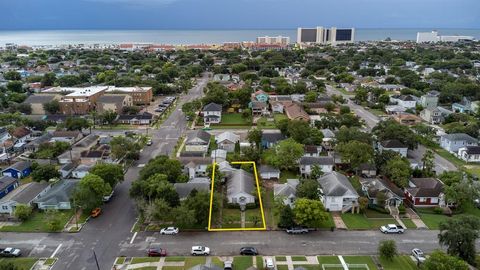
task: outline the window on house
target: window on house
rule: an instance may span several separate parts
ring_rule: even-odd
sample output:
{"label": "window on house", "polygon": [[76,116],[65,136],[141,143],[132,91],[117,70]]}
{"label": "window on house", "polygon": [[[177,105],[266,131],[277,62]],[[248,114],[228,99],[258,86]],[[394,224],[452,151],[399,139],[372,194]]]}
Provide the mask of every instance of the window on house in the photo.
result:
{"label": "window on house", "polygon": [[426,202],[426,198],[419,198],[419,202]]}

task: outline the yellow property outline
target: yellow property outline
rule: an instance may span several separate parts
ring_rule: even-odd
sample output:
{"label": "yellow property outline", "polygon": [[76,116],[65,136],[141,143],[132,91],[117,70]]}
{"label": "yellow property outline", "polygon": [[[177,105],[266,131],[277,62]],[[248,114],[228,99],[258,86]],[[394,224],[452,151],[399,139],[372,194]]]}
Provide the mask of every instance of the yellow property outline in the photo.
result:
{"label": "yellow property outline", "polygon": [[257,191],[259,200],[261,213],[262,217],[263,227],[259,228],[211,228],[212,209],[214,192],[214,186],[215,172],[216,162],[213,162],[212,174],[211,185],[210,203],[209,212],[208,227],[208,231],[247,231],[262,230],[266,230],[266,225],[262,199],[260,191],[260,185],[258,176],[255,162],[251,161],[241,161],[239,162],[231,162],[231,164],[253,164],[255,178],[257,187]]}

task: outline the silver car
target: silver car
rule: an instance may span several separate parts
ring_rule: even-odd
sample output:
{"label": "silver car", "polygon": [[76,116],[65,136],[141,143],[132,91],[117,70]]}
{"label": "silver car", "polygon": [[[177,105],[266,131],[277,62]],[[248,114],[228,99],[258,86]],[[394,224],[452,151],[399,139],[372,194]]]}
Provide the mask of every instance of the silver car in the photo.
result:
{"label": "silver car", "polygon": [[426,259],[425,255],[422,250],[418,249],[419,248],[416,248],[412,249],[412,254],[418,262],[423,263]]}

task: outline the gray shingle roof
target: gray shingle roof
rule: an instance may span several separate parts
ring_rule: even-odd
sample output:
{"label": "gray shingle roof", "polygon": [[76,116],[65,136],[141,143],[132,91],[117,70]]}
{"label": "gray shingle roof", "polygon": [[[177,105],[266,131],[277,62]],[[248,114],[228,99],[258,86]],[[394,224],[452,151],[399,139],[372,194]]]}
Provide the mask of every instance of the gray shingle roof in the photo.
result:
{"label": "gray shingle roof", "polygon": [[231,172],[230,175],[227,181],[227,196],[229,197],[234,196],[240,193],[242,193],[251,194],[254,189],[254,184],[253,175],[241,169]]}
{"label": "gray shingle roof", "polygon": [[381,142],[382,147],[387,148],[407,148],[407,146],[406,146],[401,142],[398,140],[395,139],[391,140],[386,140]]}
{"label": "gray shingle roof", "polygon": [[219,104],[214,103],[210,103],[206,105],[205,105],[203,109],[203,111],[222,111],[222,106]]}
{"label": "gray shingle roof", "polygon": [[280,171],[280,170],[271,166],[267,165],[261,165],[259,169],[260,173],[279,173]]}
{"label": "gray shingle roof", "polygon": [[21,172],[22,171],[30,167],[31,165],[31,163],[27,161],[20,161],[3,170],[4,171],[8,169],[14,169]]}
{"label": "gray shingle roof", "polygon": [[55,95],[37,94],[33,95],[30,95],[23,103],[31,104],[34,103],[38,104],[40,103],[42,104],[50,102],[55,98]]}
{"label": "gray shingle roof", "polygon": [[123,102],[127,96],[128,95],[117,95],[107,94],[109,95],[104,95],[99,97],[97,100],[98,103],[117,103],[115,104],[121,103],[119,104],[123,103]]}
{"label": "gray shingle roof", "polygon": [[17,179],[14,178],[9,176],[3,176],[1,177],[0,178],[0,191],[6,188],[16,182],[17,182]]}
{"label": "gray shingle roof", "polygon": [[14,201],[18,203],[24,204],[28,204],[29,203],[39,194],[46,189],[49,185],[47,182],[32,182],[23,187],[22,189],[18,188],[2,199],[2,201]]}
{"label": "gray shingle roof", "polygon": [[50,205],[56,205],[62,202],[69,202],[71,194],[73,193],[74,189],[80,180],[65,180],[60,181],[53,185],[51,189],[49,190],[43,195],[34,202],[38,203],[42,203]]}
{"label": "gray shingle roof", "polygon": [[296,187],[298,186],[299,182],[299,180],[297,179],[291,179],[287,180],[287,183],[281,184],[274,184],[274,196],[286,196],[286,197],[297,194],[296,193]]}
{"label": "gray shingle roof", "polygon": [[328,156],[314,157],[307,157],[303,156],[305,157],[301,157],[300,162],[301,165],[334,165],[334,160],[333,158]]}
{"label": "gray shingle roof", "polygon": [[354,195],[358,195],[356,191],[346,176],[337,172],[333,171],[322,176],[318,181],[322,189],[324,194],[328,196],[342,196],[346,194],[346,193],[350,193]]}
{"label": "gray shingle roof", "polygon": [[451,133],[453,134],[448,134],[441,136],[444,138],[450,141],[465,141],[469,143],[476,143],[478,142],[477,139],[476,139],[472,137],[467,134],[463,133]]}

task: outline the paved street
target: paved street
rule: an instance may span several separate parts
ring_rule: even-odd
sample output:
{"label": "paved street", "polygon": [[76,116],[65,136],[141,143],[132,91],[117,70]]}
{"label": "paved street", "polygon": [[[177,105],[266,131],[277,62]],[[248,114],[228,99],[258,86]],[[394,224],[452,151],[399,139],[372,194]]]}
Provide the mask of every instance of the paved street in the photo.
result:
{"label": "paved street", "polygon": [[[347,100],[347,104],[355,114],[365,121],[365,124],[368,130],[371,130],[381,119],[367,110],[362,106],[358,105],[354,103],[349,100],[350,95],[346,95],[329,85],[326,85],[327,94],[332,95],[332,94],[341,95]],[[435,167],[435,171],[440,174],[445,171],[456,171],[457,169],[455,165],[446,159],[442,157],[435,153],[434,161]],[[426,146],[420,145],[414,150],[409,150],[408,157],[413,159],[420,164],[424,154],[426,150]]]}
{"label": "paved street", "polygon": [[149,133],[152,137],[153,145],[147,147],[142,151],[140,159],[125,173],[125,181],[115,188],[115,195],[112,201],[103,206],[103,213],[99,218],[90,220],[80,233],[72,234],[59,233],[55,234],[2,234],[0,245],[10,245],[23,248],[31,252],[29,256],[50,256],[56,249],[59,260],[54,269],[67,269],[71,270],[82,269],[96,269],[95,262],[92,257],[92,250],[95,250],[101,269],[109,269],[120,252],[122,246],[127,246],[133,235],[131,230],[135,222],[136,216],[134,202],[130,199],[128,194],[131,183],[137,179],[141,166],[160,154],[171,154],[178,139],[187,130],[187,122],[181,110],[182,103],[200,97],[203,93],[203,89],[209,80],[206,74],[188,94],[180,98],[177,108],[165,121],[159,129],[149,129]]}

